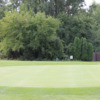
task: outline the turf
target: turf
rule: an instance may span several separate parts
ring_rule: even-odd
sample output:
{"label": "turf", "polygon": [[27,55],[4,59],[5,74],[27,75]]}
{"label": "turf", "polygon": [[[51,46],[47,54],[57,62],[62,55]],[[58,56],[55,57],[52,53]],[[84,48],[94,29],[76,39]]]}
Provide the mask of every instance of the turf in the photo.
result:
{"label": "turf", "polygon": [[1,59],[0,64],[0,100],[100,100],[100,63],[98,62],[48,62],[50,61],[46,62],[22,61],[2,61]]}

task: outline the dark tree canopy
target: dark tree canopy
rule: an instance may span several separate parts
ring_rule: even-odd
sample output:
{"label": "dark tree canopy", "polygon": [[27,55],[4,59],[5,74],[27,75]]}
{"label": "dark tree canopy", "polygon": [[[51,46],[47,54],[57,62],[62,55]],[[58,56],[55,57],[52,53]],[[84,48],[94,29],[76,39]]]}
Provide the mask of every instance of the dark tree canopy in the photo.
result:
{"label": "dark tree canopy", "polygon": [[85,6],[85,1],[83,0],[12,0],[8,3],[7,4],[7,0],[0,0],[0,57],[16,58],[21,59],[26,59],[30,60],[35,59],[52,59],[52,60],[59,57],[60,59],[64,59],[66,56],[68,59],[68,56],[73,55],[75,60],[92,60],[92,56],[93,51],[100,52],[100,5],[95,3],[91,4],[93,5],[89,7],[89,10],[83,9],[83,6]]}
{"label": "dark tree canopy", "polygon": [[84,6],[84,0],[75,0],[77,1],[73,0],[66,0],[68,1],[64,0],[10,0],[12,8],[15,9],[21,8],[20,7],[20,5],[23,4],[27,7],[28,10],[31,9],[36,13],[39,11],[44,12],[48,15],[55,16],[57,16],[59,13],[64,12],[68,14],[75,14],[80,8],[80,7]]}

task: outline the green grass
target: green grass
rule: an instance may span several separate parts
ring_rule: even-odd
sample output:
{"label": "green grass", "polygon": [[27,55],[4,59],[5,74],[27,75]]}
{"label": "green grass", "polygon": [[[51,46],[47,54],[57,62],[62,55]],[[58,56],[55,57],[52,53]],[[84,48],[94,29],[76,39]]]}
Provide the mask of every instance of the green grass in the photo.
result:
{"label": "green grass", "polygon": [[17,61],[9,60],[0,60],[0,67],[9,66],[29,66],[33,65],[31,66],[36,65],[41,65],[39,66],[44,65],[100,65],[100,62],[89,62],[75,61],[71,61],[73,62],[67,61],[61,61],[57,62],[53,61],[19,61],[15,60]]}
{"label": "green grass", "polygon": [[26,61],[6,61],[1,60],[0,63],[0,100],[100,100],[100,63],[98,62],[55,62],[47,61],[49,62]]}

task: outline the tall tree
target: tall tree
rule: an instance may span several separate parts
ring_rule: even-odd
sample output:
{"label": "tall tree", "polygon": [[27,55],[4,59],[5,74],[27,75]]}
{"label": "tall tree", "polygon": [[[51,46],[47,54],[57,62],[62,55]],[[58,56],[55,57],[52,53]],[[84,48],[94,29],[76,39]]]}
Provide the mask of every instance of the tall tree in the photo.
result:
{"label": "tall tree", "polygon": [[87,49],[88,51],[88,46],[86,38],[82,38],[81,41],[81,60],[86,61],[88,60],[88,54]]}
{"label": "tall tree", "polygon": [[93,38],[91,39],[93,40],[92,43],[94,46],[95,53],[96,52],[100,52],[100,5],[98,4],[93,3],[93,4],[90,8],[89,13],[92,18],[93,18],[94,24],[92,24],[93,28],[93,30],[92,30],[94,34]]}
{"label": "tall tree", "polygon": [[32,9],[36,14],[38,11],[45,12],[47,15],[51,15],[56,17],[59,13],[64,12],[68,14],[75,14],[79,9],[83,4],[84,6],[84,0],[76,0],[78,1],[72,0],[66,0],[68,1],[64,0],[10,0],[11,2],[12,8],[14,9],[18,9],[19,8],[21,3],[25,4],[26,5],[28,9]]}
{"label": "tall tree", "polygon": [[4,0],[0,0],[0,18],[1,20],[4,16],[4,4],[5,6]]}
{"label": "tall tree", "polygon": [[74,59],[79,60],[81,59],[81,40],[77,37],[75,37],[73,45],[74,45]]}
{"label": "tall tree", "polygon": [[93,45],[90,43],[88,43],[88,52],[87,50],[88,56],[88,61],[92,61],[93,59]]}
{"label": "tall tree", "polygon": [[78,12],[76,11],[80,11],[78,10],[81,9],[81,7],[85,6],[85,1],[83,0],[65,0],[65,3],[66,13],[70,14],[74,14]]}
{"label": "tall tree", "polygon": [[87,39],[87,41],[92,43],[93,33],[93,26],[92,26],[94,23],[94,21],[92,17],[88,16],[89,15],[85,12],[86,13],[80,13],[76,15],[72,16],[67,15],[64,13],[59,14],[58,17],[58,18],[61,22],[59,30],[57,32],[58,36],[63,40],[66,45],[68,45],[68,44],[73,42],[75,37],[79,37],[79,38],[83,37]]}

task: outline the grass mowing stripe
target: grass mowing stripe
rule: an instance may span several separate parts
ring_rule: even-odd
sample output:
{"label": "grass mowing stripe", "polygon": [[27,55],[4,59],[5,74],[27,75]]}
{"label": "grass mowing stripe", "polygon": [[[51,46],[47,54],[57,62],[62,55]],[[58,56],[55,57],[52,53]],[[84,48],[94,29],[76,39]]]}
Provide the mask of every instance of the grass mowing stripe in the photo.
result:
{"label": "grass mowing stripe", "polygon": [[9,94],[14,95],[15,94],[19,95],[22,94],[22,95],[26,94],[35,95],[100,95],[100,87],[91,87],[77,88],[31,88],[25,87],[27,88],[23,87],[0,87],[0,94],[5,94],[5,95]]}
{"label": "grass mowing stripe", "polygon": [[41,65],[39,66],[44,65],[100,65],[100,62],[89,62],[75,61],[58,61],[60,62],[52,61],[19,61],[5,60],[0,60],[0,67],[9,66],[26,66],[37,65]]}
{"label": "grass mowing stripe", "polygon": [[28,88],[12,87],[14,88],[8,87],[10,88],[6,87],[0,87],[0,100],[100,100],[100,87],[90,88],[92,87],[84,88],[58,88],[60,89],[56,88]]}

